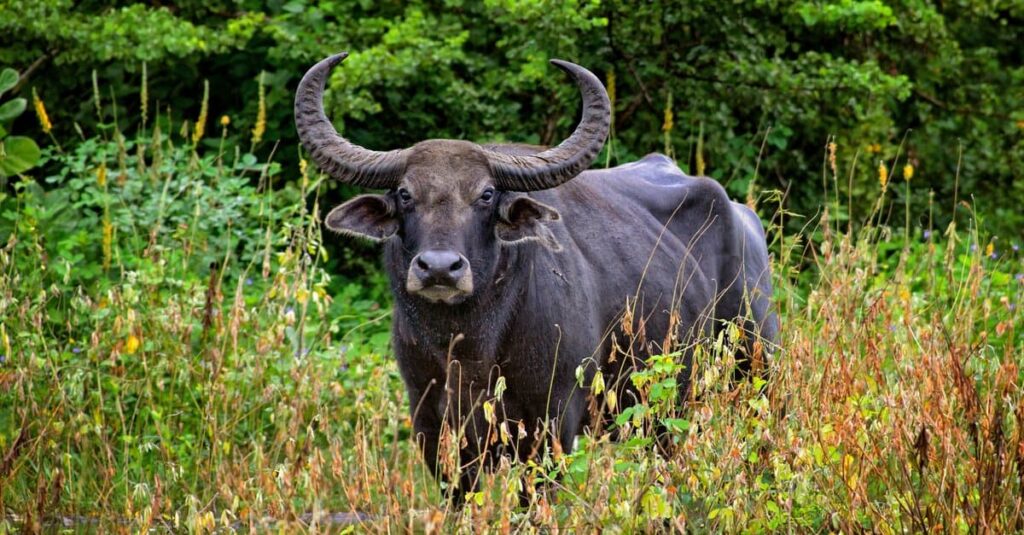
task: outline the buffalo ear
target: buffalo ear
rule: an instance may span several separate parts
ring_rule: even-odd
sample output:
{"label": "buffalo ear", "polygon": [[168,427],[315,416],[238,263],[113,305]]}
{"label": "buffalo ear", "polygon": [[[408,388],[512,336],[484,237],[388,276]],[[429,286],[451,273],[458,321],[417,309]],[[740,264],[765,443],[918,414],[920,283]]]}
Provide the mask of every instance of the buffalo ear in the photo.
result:
{"label": "buffalo ear", "polygon": [[545,247],[558,252],[561,248],[554,235],[544,222],[560,220],[560,213],[554,208],[525,196],[517,196],[510,199],[504,199],[499,208],[499,218],[496,227],[497,238],[507,243],[512,243],[533,240],[540,241]]}
{"label": "buffalo ear", "polygon": [[358,196],[331,210],[325,218],[325,224],[330,230],[347,235],[365,238],[375,241],[384,240],[392,236],[398,231],[399,225],[392,200],[385,196],[373,194],[367,194]]}

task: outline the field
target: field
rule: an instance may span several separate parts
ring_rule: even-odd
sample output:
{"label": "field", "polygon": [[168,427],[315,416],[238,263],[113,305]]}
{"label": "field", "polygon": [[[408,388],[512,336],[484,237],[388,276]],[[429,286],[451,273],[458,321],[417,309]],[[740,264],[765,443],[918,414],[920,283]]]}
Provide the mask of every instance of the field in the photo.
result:
{"label": "field", "polygon": [[[892,199],[895,190],[914,187],[914,167],[881,167],[874,211],[856,229],[832,220],[842,201],[826,202],[799,233],[783,232],[786,201],[781,193],[765,192],[750,200],[767,219],[782,329],[781,349],[767,364],[762,379],[732,382],[732,335],[698,349],[695,398],[676,400],[674,354],[653,357],[648,370],[633,377],[647,398],[643,404],[617,412],[614,442],[609,428],[581,438],[573,451],[548,451],[525,465],[505,466],[485,478],[462,510],[450,507],[416,455],[404,391],[388,349],[389,299],[383,278],[363,256],[330,259],[321,232],[323,178],[309,165],[289,168],[217,146],[233,129],[229,117],[205,133],[157,116],[153,127],[128,135],[109,127],[65,149],[49,149],[46,179],[14,178],[0,201],[4,242],[0,252],[0,532],[68,530],[105,532],[176,531],[532,531],[899,532],[1007,532],[1024,530],[1024,377],[1020,368],[1024,256],[1016,243],[979,232],[971,203],[959,202],[953,224],[941,229],[909,222],[931,219]],[[672,449],[660,454],[652,446],[652,430],[658,423],[671,431]],[[835,164],[833,143],[831,165],[811,181],[829,188],[845,175]],[[215,142],[196,149],[205,134]]]}

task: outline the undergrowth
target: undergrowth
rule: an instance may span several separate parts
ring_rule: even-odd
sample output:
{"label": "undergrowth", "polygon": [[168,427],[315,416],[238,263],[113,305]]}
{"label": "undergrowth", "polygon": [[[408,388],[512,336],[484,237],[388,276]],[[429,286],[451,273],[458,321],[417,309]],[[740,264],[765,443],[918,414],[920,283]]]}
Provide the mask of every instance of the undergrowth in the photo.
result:
{"label": "undergrowth", "polygon": [[[0,207],[0,532],[84,527],[104,532],[254,530],[272,527],[287,531],[654,531],[797,532],[1014,531],[1024,530],[1024,395],[1019,361],[1024,259],[1016,243],[982,237],[966,216],[944,231],[887,226],[889,184],[883,181],[877,208],[864,227],[853,231],[829,222],[828,209],[802,235],[781,235],[781,208],[772,226],[777,305],[782,319],[781,348],[765,365],[764,379],[734,382],[732,352],[740,334],[733,332],[697,349],[694,400],[676,400],[675,378],[681,370],[673,353],[651,357],[648,369],[633,376],[645,402],[631,407],[611,407],[615,424],[581,438],[573,451],[544,451],[529,463],[499,466],[459,510],[445,503],[410,439],[409,404],[388,349],[389,307],[381,278],[341,282],[319,240],[321,178],[304,166],[292,171],[201,139],[166,115],[128,139],[115,124],[63,152],[51,149],[42,168],[57,171],[10,184]],[[654,429],[667,430],[666,447],[654,448]],[[601,395],[602,384],[580,386]]]}

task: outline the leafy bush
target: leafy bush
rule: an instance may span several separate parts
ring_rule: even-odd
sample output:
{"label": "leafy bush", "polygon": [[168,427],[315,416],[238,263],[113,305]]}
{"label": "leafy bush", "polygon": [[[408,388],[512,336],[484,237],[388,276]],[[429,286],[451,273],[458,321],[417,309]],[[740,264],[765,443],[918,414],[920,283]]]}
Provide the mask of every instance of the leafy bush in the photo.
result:
{"label": "leafy bush", "polygon": [[[485,2],[246,1],[240,2],[178,0],[158,6],[18,0],[0,5],[0,61],[27,68],[47,80],[45,97],[68,103],[89,92],[92,71],[114,82],[102,105],[135,99],[146,64],[152,87],[148,99],[195,118],[199,104],[185,97],[209,79],[214,107],[236,117],[257,117],[256,82],[265,71],[267,139],[295,142],[290,113],[294,87],[304,70],[329,53],[347,49],[352,55],[331,79],[327,109],[349,137],[363,145],[385,150],[433,137],[552,143],[572,129],[577,99],[572,84],[545,62],[552,57],[566,58],[591,68],[615,88],[615,132],[607,162],[625,162],[656,149],[674,154],[687,171],[715,176],[738,198],[776,189],[787,191],[787,208],[802,214],[814,214],[826,195],[818,185],[821,148],[833,139],[846,149],[837,156],[849,175],[837,183],[835,193],[854,202],[831,217],[862,225],[874,202],[873,171],[880,162],[897,169],[907,161],[917,167],[919,187],[910,200],[921,214],[934,190],[936,219],[950,222],[959,191],[975,194],[991,203],[984,211],[1003,236],[1024,224],[1016,207],[1024,202],[1024,91],[1024,71],[1017,52],[1024,37],[1024,10],[1014,3],[852,0],[829,2],[798,0],[724,3],[716,1],[627,3],[588,1],[493,0]],[[61,108],[57,127],[70,136],[73,122],[93,122],[91,105]],[[294,150],[277,156],[287,165],[296,165]]]}
{"label": "leafy bush", "polygon": [[[270,474],[285,456],[297,453],[284,443],[310,431],[299,452],[326,445],[316,430],[328,422],[339,427],[356,425],[356,412],[382,406],[377,401],[349,402],[327,420],[319,416],[327,406],[367,386],[369,375],[392,384],[397,377],[380,371],[388,336],[382,287],[353,282],[331,288],[322,264],[326,254],[319,241],[319,178],[304,173],[285,173],[277,163],[259,163],[253,155],[196,149],[189,143],[176,143],[171,122],[162,117],[148,134],[129,139],[115,129],[111,137],[86,138],[66,153],[47,151],[48,167],[58,170],[40,183],[26,177],[14,184],[15,195],[0,199],[0,342],[0,511],[26,511],[22,525],[35,530],[56,511],[86,515],[114,511],[132,516],[147,510],[147,522],[166,523],[164,498],[205,514],[194,497],[224,485],[198,475],[230,471],[237,463]],[[267,505],[256,493],[249,507],[259,511]],[[291,508],[291,499],[281,496],[275,507]]]}
{"label": "leafy bush", "polygon": [[[0,184],[6,185],[7,178],[28,170],[36,165],[40,157],[40,152],[36,143],[30,138],[22,136],[12,136],[7,134],[10,124],[26,110],[27,101],[23,98],[15,98],[0,104],[0,180]],[[0,71],[0,98],[18,83],[19,75],[12,69],[6,68]]]}

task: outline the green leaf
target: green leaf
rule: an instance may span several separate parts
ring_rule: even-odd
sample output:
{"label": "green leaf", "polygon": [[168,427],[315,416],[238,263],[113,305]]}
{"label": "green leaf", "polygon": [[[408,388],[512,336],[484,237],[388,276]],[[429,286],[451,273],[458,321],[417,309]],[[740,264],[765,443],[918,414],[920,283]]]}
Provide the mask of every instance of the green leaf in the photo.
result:
{"label": "green leaf", "polygon": [[679,433],[688,431],[690,427],[690,423],[687,419],[673,418],[664,418],[662,421],[666,428],[673,432]]}
{"label": "green leaf", "polygon": [[283,11],[294,14],[299,14],[306,10],[306,3],[301,0],[292,0],[284,5],[282,8]]}
{"label": "green leaf", "polygon": [[10,68],[4,68],[0,73],[0,96],[15,86],[19,79],[18,72]]}
{"label": "green leaf", "polygon": [[20,136],[12,136],[0,142],[0,176],[11,176],[23,172],[35,166],[41,156],[39,148],[32,139]]}
{"label": "green leaf", "polygon": [[0,121],[7,121],[15,118],[21,115],[25,111],[27,104],[26,98],[17,98],[0,105]]}

